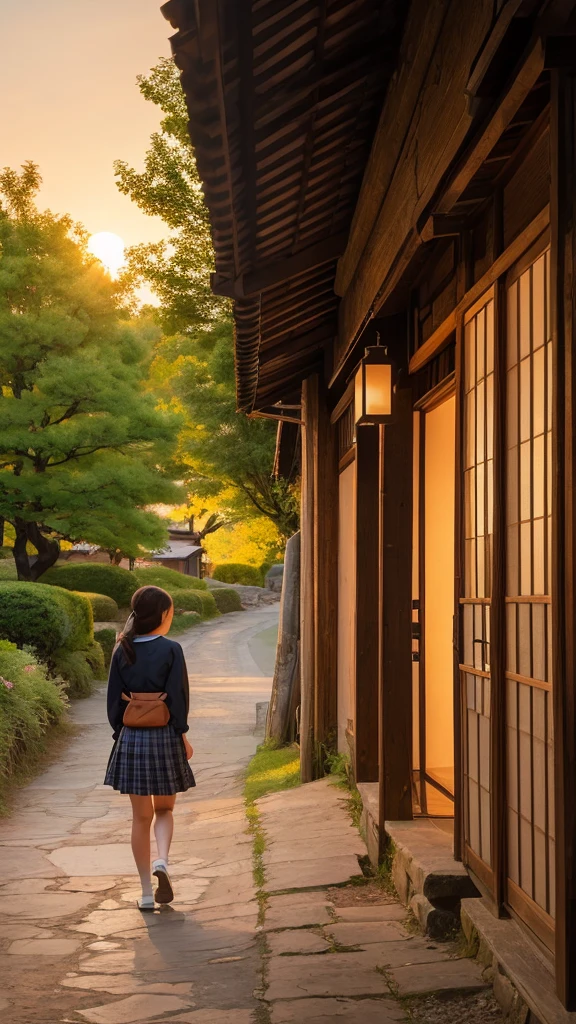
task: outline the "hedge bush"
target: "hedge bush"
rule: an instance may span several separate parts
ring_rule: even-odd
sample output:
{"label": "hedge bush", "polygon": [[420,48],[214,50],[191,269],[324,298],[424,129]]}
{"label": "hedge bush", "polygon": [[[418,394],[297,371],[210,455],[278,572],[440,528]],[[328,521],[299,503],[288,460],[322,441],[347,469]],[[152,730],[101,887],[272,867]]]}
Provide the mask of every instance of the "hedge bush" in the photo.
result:
{"label": "hedge bush", "polygon": [[88,696],[92,692],[94,680],[103,680],[106,674],[105,661],[103,649],[97,641],[92,641],[85,649],[69,650],[62,648],[54,653],[51,660],[51,668],[55,675],[62,677],[65,688],[70,697],[76,698]]}
{"label": "hedge bush", "polygon": [[227,588],[217,588],[210,591],[218,609],[223,614],[242,610],[242,606],[240,596],[236,590]]}
{"label": "hedge bush", "polygon": [[257,586],[262,586],[262,579],[260,569],[252,565],[237,563],[225,563],[214,568],[212,575],[212,579],[222,582],[231,584]]}
{"label": "hedge bush", "polygon": [[116,566],[97,563],[77,563],[54,566],[45,572],[40,579],[41,583],[65,588],[70,591],[78,591],[105,595],[113,599],[119,607],[128,607],[133,594],[140,585],[134,573]]}
{"label": "hedge bush", "polygon": [[202,603],[202,617],[206,619],[214,618],[221,615],[213,595],[214,592],[200,592],[200,596]]}
{"label": "hedge bush", "polygon": [[102,594],[85,592],[81,595],[88,600],[92,608],[93,617],[94,621],[117,621],[119,614],[119,609],[116,601],[112,598]]}
{"label": "hedge bush", "polygon": [[172,623],[170,630],[170,635],[176,635],[202,622],[202,617],[196,611],[189,611],[178,614],[175,614]]}
{"label": "hedge bush", "polygon": [[22,764],[27,767],[38,751],[39,743],[47,729],[64,717],[67,701],[62,685],[48,678],[45,668],[31,654],[18,650],[14,644],[1,639],[0,644],[0,791]]}
{"label": "hedge bush", "polygon": [[0,638],[11,641],[19,647],[27,645],[33,648],[41,660],[48,661],[55,650],[64,647],[72,632],[73,627],[68,610],[55,588],[36,583],[20,582],[9,582],[0,584]]}
{"label": "hedge bush", "polygon": [[182,612],[194,611],[201,615],[203,614],[203,606],[202,601],[203,593],[195,590],[181,590],[175,589],[169,592],[174,604],[174,611],[176,615]]}
{"label": "hedge bush", "polygon": [[7,581],[17,581],[18,577],[15,561],[12,559],[11,559],[0,562],[0,582]]}
{"label": "hedge bush", "polygon": [[100,644],[103,654],[105,671],[107,672],[109,668],[113,651],[116,645],[117,639],[117,631],[111,628],[105,628],[95,631],[94,636],[95,641]]}
{"label": "hedge bush", "polygon": [[0,560],[6,560],[8,559],[13,560],[13,548],[6,546],[0,546]]}
{"label": "hedge bush", "polygon": [[194,590],[207,590],[207,585],[205,581],[193,576],[189,576],[172,569],[160,565],[135,569],[132,575],[136,577],[139,586],[151,585],[161,587],[171,593],[175,589]]}
{"label": "hedge bush", "polygon": [[[71,630],[63,646],[67,650],[71,651],[88,647],[93,641],[93,615],[90,601],[84,593],[70,591],[60,587],[51,587],[55,599],[64,609],[71,624]],[[40,584],[31,584],[36,588]]]}

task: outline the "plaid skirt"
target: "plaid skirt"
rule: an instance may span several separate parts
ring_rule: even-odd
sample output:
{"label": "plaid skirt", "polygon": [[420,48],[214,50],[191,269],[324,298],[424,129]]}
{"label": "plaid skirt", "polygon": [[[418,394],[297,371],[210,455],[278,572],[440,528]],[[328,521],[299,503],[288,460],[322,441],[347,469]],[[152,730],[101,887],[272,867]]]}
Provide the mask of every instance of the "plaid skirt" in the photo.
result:
{"label": "plaid skirt", "polygon": [[171,725],[156,728],[137,728],[123,727],[110,755],[104,783],[124,794],[164,796],[183,792],[196,785],[190,765],[186,759],[182,736],[176,732]]}

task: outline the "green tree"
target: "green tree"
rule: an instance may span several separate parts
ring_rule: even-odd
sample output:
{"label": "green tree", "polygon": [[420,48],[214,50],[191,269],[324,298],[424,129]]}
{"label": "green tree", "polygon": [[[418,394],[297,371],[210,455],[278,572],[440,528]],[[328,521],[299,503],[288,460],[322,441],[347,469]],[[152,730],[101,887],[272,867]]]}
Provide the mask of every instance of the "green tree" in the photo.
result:
{"label": "green tree", "polygon": [[119,189],[147,213],[162,217],[169,230],[165,242],[134,247],[128,254],[130,282],[150,284],[162,301],[157,315],[168,337],[158,347],[151,381],[161,396],[176,396],[187,420],[179,439],[178,455],[183,467],[182,474],[194,499],[221,498],[221,509],[228,520],[263,515],[271,519],[284,537],[294,532],[298,523],[297,502],[291,482],[272,478],[276,429],[270,420],[250,419],[236,410],[231,304],[210,292],[210,273],[213,269],[213,252],[209,221],[187,128],[188,117],[177,69],[172,60],[164,59],[147,76],[138,78],[141,94],[164,112],[159,132],[153,134],[142,173],[117,160],[115,167]]}
{"label": "green tree", "polygon": [[[145,388],[154,337],[148,323],[130,322],[122,306],[123,285],[112,281],[98,262],[86,252],[86,235],[67,218],[37,211],[34,202],[40,179],[37,167],[30,162],[18,173],[6,168],[0,175],[0,514],[15,530],[14,552],[20,579],[36,579],[59,557],[59,540],[83,540],[133,556],[161,545],[166,535],[163,522],[148,506],[155,502],[176,501],[181,494],[159,467],[169,459],[180,424],[174,414],[157,409],[154,397]],[[29,558],[30,544],[37,550],[37,559]]]}
{"label": "green tree", "polygon": [[228,320],[207,330],[197,331],[193,338],[178,336],[160,342],[152,368],[152,382],[161,389],[168,380],[170,391],[184,411],[186,421],[179,438],[179,458],[184,465],[186,483],[196,498],[217,500],[229,523],[261,514],[272,520],[282,536],[287,537],[298,529],[298,501],[294,488],[287,480],[273,478],[272,471],[276,441],[274,424],[264,419],[250,419],[236,412],[233,351]]}

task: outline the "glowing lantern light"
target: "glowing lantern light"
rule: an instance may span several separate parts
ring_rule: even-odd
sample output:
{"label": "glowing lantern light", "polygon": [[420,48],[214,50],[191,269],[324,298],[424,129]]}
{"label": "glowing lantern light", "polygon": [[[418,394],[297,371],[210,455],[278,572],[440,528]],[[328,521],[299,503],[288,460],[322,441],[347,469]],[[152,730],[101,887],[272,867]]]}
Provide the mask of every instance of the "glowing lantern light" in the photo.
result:
{"label": "glowing lantern light", "polygon": [[355,425],[372,424],[385,424],[392,421],[393,381],[392,364],[385,347],[373,346],[366,349],[355,377]]}

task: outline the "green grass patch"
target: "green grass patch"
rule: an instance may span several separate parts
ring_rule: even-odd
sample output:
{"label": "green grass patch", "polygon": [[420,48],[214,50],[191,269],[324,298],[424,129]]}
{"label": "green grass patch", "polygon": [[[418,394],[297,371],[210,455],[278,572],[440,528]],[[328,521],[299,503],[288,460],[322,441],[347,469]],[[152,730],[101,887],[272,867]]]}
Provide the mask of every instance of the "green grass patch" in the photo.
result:
{"label": "green grass patch", "polygon": [[258,748],[246,771],[244,795],[248,806],[252,804],[261,797],[271,793],[293,788],[300,785],[300,754],[299,749],[295,744],[288,747],[275,748],[264,744]]}

